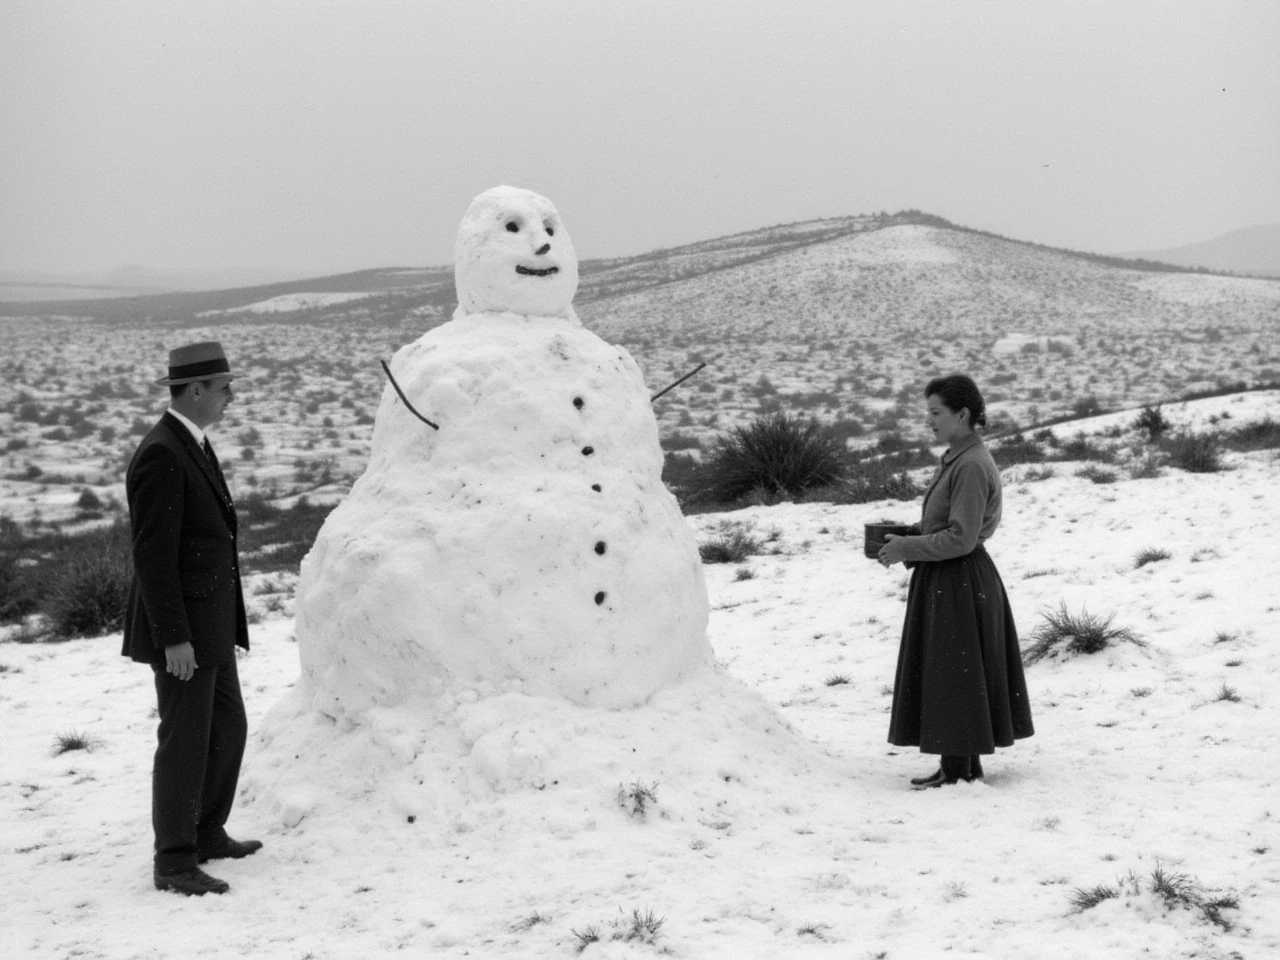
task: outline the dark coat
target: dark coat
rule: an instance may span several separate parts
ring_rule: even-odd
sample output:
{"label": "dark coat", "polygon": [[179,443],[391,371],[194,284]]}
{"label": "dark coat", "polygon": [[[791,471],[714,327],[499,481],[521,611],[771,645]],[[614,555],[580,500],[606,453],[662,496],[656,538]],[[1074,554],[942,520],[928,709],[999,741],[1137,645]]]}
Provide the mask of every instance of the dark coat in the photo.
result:
{"label": "dark coat", "polygon": [[142,440],[127,469],[126,488],[131,523],[134,575],[125,616],[122,653],[136,661],[164,665],[166,646],[192,642],[198,666],[212,666],[233,659],[236,645],[249,648],[248,630],[238,562],[236,511],[220,472],[196,443],[187,427],[167,413]]}

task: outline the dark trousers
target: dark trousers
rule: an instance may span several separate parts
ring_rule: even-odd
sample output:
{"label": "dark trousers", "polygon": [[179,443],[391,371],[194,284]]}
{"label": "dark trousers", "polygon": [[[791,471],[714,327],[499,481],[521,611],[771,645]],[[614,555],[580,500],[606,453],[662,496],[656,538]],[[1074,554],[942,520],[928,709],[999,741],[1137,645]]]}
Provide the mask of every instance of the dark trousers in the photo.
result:
{"label": "dark trousers", "polygon": [[247,722],[239,684],[235,657],[223,664],[199,667],[192,678],[184,682],[167,673],[163,665],[154,667],[159,717],[158,746],[154,757],[152,818],[155,835],[155,870],[163,874],[186,871],[198,865],[198,849],[215,845],[226,837],[224,827],[233,805],[247,734]]}

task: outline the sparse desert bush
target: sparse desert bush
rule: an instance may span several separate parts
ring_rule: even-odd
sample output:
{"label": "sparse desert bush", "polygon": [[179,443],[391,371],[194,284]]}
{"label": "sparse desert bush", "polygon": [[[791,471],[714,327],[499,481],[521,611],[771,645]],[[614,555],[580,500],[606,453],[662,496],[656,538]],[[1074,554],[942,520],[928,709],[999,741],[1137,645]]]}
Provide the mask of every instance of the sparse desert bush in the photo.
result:
{"label": "sparse desert bush", "polygon": [[79,751],[90,752],[100,745],[100,741],[89,735],[74,730],[56,736],[52,755],[59,756],[68,752]]}
{"label": "sparse desert bush", "polygon": [[1187,431],[1165,440],[1164,447],[1169,456],[1171,465],[1186,471],[1196,473],[1207,473],[1218,472],[1223,469],[1220,441],[1217,435],[1210,433],[1199,433]]}
{"label": "sparse desert bush", "polygon": [[669,451],[665,453],[662,475],[663,482],[683,506],[687,498],[694,496],[701,485],[702,464],[699,459],[690,454]]}
{"label": "sparse desert bush", "polygon": [[1118,478],[1117,472],[1094,464],[1088,464],[1076,472],[1076,476],[1087,479],[1096,484],[1108,484],[1116,482]]}
{"label": "sparse desert bush", "polygon": [[1186,401],[1217,397],[1237,393],[1248,392],[1249,384],[1242,380],[1231,382],[1219,380],[1217,385],[1213,388],[1203,390],[1186,392],[1179,399]]}
{"label": "sparse desert bush", "polygon": [[332,506],[312,503],[305,497],[300,497],[292,507],[282,509],[269,502],[263,495],[254,493],[245,498],[245,507],[242,511],[239,541],[241,554],[245,568],[253,572],[274,572],[284,570],[295,570],[312,545]]}
{"label": "sparse desert bush", "polygon": [[1236,451],[1248,451],[1280,447],[1280,424],[1268,417],[1247,423],[1227,432],[1223,438],[1226,446]]}
{"label": "sparse desert bush", "polygon": [[1146,433],[1149,440],[1156,441],[1172,426],[1164,415],[1160,404],[1144,406],[1133,424],[1134,428]]}
{"label": "sparse desert bush", "polygon": [[600,931],[593,925],[589,925],[581,930],[571,929],[571,933],[577,941],[576,953],[583,953],[589,946],[600,941],[601,937]]}
{"label": "sparse desert bush", "polygon": [[[650,908],[643,911],[635,908],[630,916],[625,916],[619,907],[619,917],[614,919],[609,925],[612,931],[608,937],[609,941],[618,941],[626,943],[640,943],[653,946],[661,935],[661,929],[665,923],[665,918],[657,917]],[[577,941],[576,952],[581,953],[591,945],[603,941],[605,937],[597,926],[589,925],[581,931],[570,930]]]}
{"label": "sparse desert bush", "polygon": [[1135,570],[1148,564],[1168,559],[1172,556],[1169,551],[1162,548],[1155,548],[1149,547],[1143,549],[1136,554],[1134,560]]}
{"label": "sparse desert bush", "polygon": [[1093,654],[1121,642],[1128,642],[1143,646],[1144,642],[1130,628],[1113,627],[1114,614],[1102,619],[1083,610],[1077,615],[1071,613],[1063,602],[1057,610],[1043,614],[1043,622],[1036,627],[1032,634],[1032,643],[1023,653],[1024,664],[1032,664],[1047,657],[1056,656],[1060,652],[1076,654]]}
{"label": "sparse desert bush", "polygon": [[912,445],[895,426],[900,420],[891,410],[882,415],[881,420],[888,424],[887,428],[882,430],[874,448],[881,453],[897,453],[908,448]]}
{"label": "sparse desert bush", "polygon": [[664,451],[677,451],[701,449],[701,442],[696,436],[678,431],[661,439],[660,444]]}
{"label": "sparse desert bush", "polygon": [[619,784],[616,799],[618,805],[632,817],[641,820],[645,819],[649,805],[657,805],[657,783],[645,784],[637,780],[629,784]]}
{"label": "sparse desert bush", "polygon": [[1120,878],[1116,886],[1101,884],[1091,888],[1075,888],[1069,899],[1072,913],[1078,913],[1093,908],[1110,899],[1123,898],[1127,899],[1142,896],[1144,886],[1170,910],[1188,910],[1225,931],[1232,930],[1232,923],[1222,912],[1239,908],[1239,898],[1233,893],[1215,895],[1206,889],[1198,879],[1187,874],[1167,871],[1159,861],[1146,881],[1131,870],[1127,876]]}
{"label": "sparse desert bush", "polygon": [[19,404],[13,416],[14,420],[19,422],[42,423],[44,418],[44,412],[42,407],[38,403],[31,401],[27,401]]}
{"label": "sparse desert bush", "polygon": [[1045,452],[1037,442],[1021,433],[1004,438],[991,447],[991,454],[997,465],[1001,469],[1020,464],[1033,464],[1043,462],[1046,458]]}
{"label": "sparse desert bush", "polygon": [[1107,464],[1113,463],[1117,456],[1112,449],[1094,443],[1085,437],[1075,437],[1060,444],[1057,458],[1068,461],[1089,461]]}
{"label": "sparse desert bush", "polygon": [[745,427],[735,427],[729,436],[718,439],[707,460],[703,493],[712,501],[731,504],[758,489],[779,497],[793,496],[811,488],[832,485],[843,478],[846,468],[842,445],[823,432],[815,421],[806,422],[782,413],[775,413],[755,419]]}
{"label": "sparse desert bush", "polygon": [[1051,479],[1057,475],[1054,468],[1050,466],[1036,467],[1028,470],[1023,474],[1021,478],[1023,482],[1036,482]]}
{"label": "sparse desert bush", "polygon": [[735,572],[734,580],[739,582],[753,579],[757,576],[755,570],[749,567],[744,566],[738,568]]}
{"label": "sparse desert bush", "polygon": [[1238,898],[1231,894],[1218,897],[1211,897],[1197,878],[1186,874],[1166,871],[1158,861],[1150,880],[1151,890],[1171,908],[1190,909],[1201,914],[1204,918],[1225,930],[1231,930],[1231,925],[1221,914],[1222,909],[1238,909]]}
{"label": "sparse desert bush", "polygon": [[512,924],[511,928],[513,932],[525,932],[540,924],[549,923],[551,918],[536,910],[535,912],[519,920]]}
{"label": "sparse desert bush", "polygon": [[1240,697],[1235,689],[1224,682],[1213,699],[1217,702],[1230,702],[1235,703],[1240,702]]}
{"label": "sparse desert bush", "polygon": [[0,544],[0,623],[14,623],[37,609],[38,595],[36,580],[25,567],[16,551],[8,549]]}
{"label": "sparse desert bush", "polygon": [[722,563],[740,563],[749,556],[760,554],[764,549],[764,542],[745,525],[736,523],[723,523],[712,538],[699,544],[699,553],[703,563],[707,564]]}
{"label": "sparse desert bush", "polygon": [[859,419],[839,418],[821,428],[824,432],[839,444],[844,445],[848,439],[865,435],[866,428]]}
{"label": "sparse desert bush", "polygon": [[1128,471],[1130,479],[1153,479],[1159,477],[1161,468],[1165,458],[1159,452],[1151,451],[1128,464]]}
{"label": "sparse desert bush", "polygon": [[1096,396],[1088,395],[1074,401],[1072,405],[1072,413],[1075,418],[1085,418],[1097,416],[1104,412],[1100,401]]}
{"label": "sparse desert bush", "polygon": [[128,530],[118,521],[112,528],[89,538],[84,553],[69,560],[63,568],[55,572],[49,593],[42,605],[55,637],[65,639],[107,634],[122,628],[132,574],[132,563]]}
{"label": "sparse desert bush", "polygon": [[899,455],[894,457],[872,458],[854,460],[848,466],[845,476],[837,483],[826,489],[812,491],[803,500],[821,500],[844,504],[864,503],[887,499],[898,500],[910,500],[920,495],[923,489],[906,470],[903,457]]}
{"label": "sparse desert bush", "polygon": [[1032,579],[1045,576],[1056,576],[1062,572],[1056,568],[1041,568],[1028,571],[1023,575],[1023,579]]}
{"label": "sparse desert bush", "polygon": [[1102,883],[1091,888],[1076,888],[1070,897],[1069,902],[1073,912],[1081,912],[1090,909],[1107,900],[1120,897],[1119,891],[1114,887]]}

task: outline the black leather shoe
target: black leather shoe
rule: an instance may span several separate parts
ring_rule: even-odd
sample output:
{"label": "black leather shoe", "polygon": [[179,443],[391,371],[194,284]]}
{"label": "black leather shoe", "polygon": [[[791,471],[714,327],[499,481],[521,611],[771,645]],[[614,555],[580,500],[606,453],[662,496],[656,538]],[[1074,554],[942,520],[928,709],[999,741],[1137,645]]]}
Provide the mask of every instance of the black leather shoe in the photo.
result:
{"label": "black leather shoe", "polygon": [[154,873],[154,884],[157,890],[170,890],[190,896],[202,896],[208,893],[221,894],[228,892],[231,887],[226,882],[211,876],[198,868],[193,868],[186,871],[169,874]]}
{"label": "black leather shoe", "polygon": [[943,772],[940,768],[932,774],[927,776],[911,778],[910,783],[914,786],[926,786],[935,784],[935,782],[942,780],[944,776]]}
{"label": "black leather shoe", "polygon": [[257,840],[239,841],[227,837],[222,844],[209,848],[201,848],[198,853],[198,863],[204,863],[210,860],[223,859],[239,859],[249,856],[263,847],[262,842]]}
{"label": "black leather shoe", "polygon": [[924,778],[919,782],[913,781],[914,789],[920,790],[924,789],[935,788],[960,782],[971,782],[974,778],[973,772],[972,757],[968,755],[955,756],[951,755],[942,755],[940,769],[933,777]]}
{"label": "black leather shoe", "polygon": [[940,772],[935,778],[931,778],[913,786],[913,790],[923,790],[957,784],[961,782],[972,782],[975,778],[971,777],[947,777]]}

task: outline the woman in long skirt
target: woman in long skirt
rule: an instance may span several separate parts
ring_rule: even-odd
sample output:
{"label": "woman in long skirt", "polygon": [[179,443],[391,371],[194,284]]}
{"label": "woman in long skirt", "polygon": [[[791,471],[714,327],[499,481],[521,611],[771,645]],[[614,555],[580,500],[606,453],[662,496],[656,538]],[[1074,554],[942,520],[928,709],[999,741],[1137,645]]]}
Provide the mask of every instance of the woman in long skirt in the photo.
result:
{"label": "woman in long skirt", "polygon": [[924,494],[920,535],[888,537],[878,556],[884,566],[904,561],[914,565],[898,661],[888,741],[899,746],[918,746],[922,753],[941,755],[937,772],[911,780],[919,788],[937,787],[984,776],[980,757],[1034,733],[1016,628],[1001,578],[984,545],[1000,524],[1002,495],[999,471],[975,428],[986,424],[984,399],[973,380],[960,374],[934,379],[925,388],[929,424],[938,440],[949,444],[938,470]]}

